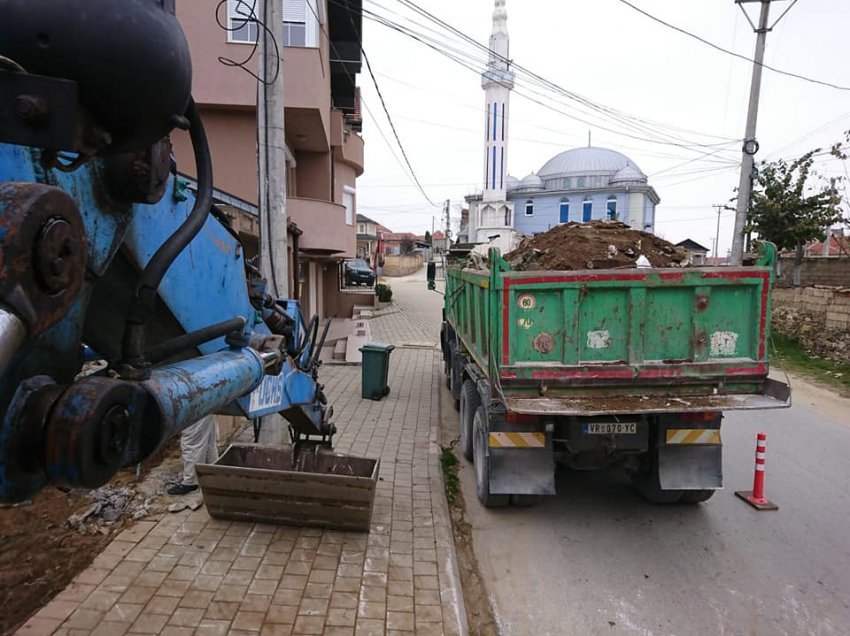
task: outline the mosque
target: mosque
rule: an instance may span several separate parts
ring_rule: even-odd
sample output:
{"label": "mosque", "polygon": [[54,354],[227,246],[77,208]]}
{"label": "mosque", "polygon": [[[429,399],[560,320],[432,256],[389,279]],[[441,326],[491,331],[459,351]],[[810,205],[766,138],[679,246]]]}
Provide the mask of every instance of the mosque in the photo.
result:
{"label": "mosque", "polygon": [[518,233],[531,234],[545,231],[561,223],[618,219],[637,229],[654,232],[656,207],[660,199],[647,177],[630,158],[614,150],[590,146],[566,150],[547,160],[539,170],[519,180],[507,173],[510,93],[514,85],[514,74],[510,67],[509,46],[505,0],[496,0],[488,65],[482,76],[486,110],[483,193],[466,196],[469,212],[467,228],[462,228],[460,238],[475,243],[488,243],[505,251],[515,246]]}

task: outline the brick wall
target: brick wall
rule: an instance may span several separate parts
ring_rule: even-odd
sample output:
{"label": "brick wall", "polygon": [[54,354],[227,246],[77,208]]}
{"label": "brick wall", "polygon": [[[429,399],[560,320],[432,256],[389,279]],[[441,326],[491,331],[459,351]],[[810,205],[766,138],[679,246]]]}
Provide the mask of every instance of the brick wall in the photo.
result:
{"label": "brick wall", "polygon": [[[825,285],[841,287],[850,287],[850,258],[834,258],[810,257],[804,259],[801,272],[801,286],[805,287],[813,285]],[[793,286],[794,260],[793,256],[788,258],[781,258],[781,271],[777,281],[777,286],[788,287]]]}
{"label": "brick wall", "polygon": [[825,321],[826,329],[850,330],[850,289],[845,288],[834,289],[815,287],[800,287],[798,288],[776,288],[773,297],[775,308],[787,307],[808,312]]}

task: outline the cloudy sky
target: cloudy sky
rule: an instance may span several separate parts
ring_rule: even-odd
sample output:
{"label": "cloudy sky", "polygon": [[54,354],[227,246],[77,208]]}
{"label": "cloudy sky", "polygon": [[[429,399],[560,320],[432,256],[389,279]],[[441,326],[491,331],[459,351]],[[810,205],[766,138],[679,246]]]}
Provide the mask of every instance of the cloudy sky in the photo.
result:
{"label": "cloudy sky", "polygon": [[[649,177],[662,199],[657,212],[657,233],[674,242],[689,237],[711,248],[717,219],[713,205],[728,203],[737,184],[752,64],[713,49],[645,17],[619,0],[506,0],[513,62],[585,100],[584,104],[540,85],[527,75],[519,77],[511,101],[509,172],[520,179],[562,150],[587,145],[589,131],[593,145],[615,149],[629,156]],[[481,189],[484,94],[479,83],[486,53],[415,12],[401,0],[364,0],[364,9],[426,38],[440,49],[461,57],[473,70],[364,15],[363,45],[400,138],[425,195],[412,183],[366,67],[359,79],[365,106],[366,172],[358,183],[359,211],[398,231],[424,232],[442,212],[430,204],[452,199],[456,212],[465,195]],[[758,133],[761,149],[757,160],[794,157],[814,147],[828,147],[850,128],[850,90],[839,90],[764,70]],[[799,0],[768,36],[765,64],[784,71],[850,88],[850,70],[845,41],[850,19],[850,3],[840,0]],[[753,57],[755,34],[734,0],[628,0],[632,4],[665,21],[747,57]],[[418,0],[417,5],[481,44],[488,43],[494,0]],[[844,163],[820,156],[816,169],[828,177],[846,175]],[[731,244],[733,211],[721,215],[720,250],[724,254]],[[775,0],[770,8],[774,19],[791,4],[791,0]],[[744,5],[757,23],[759,2]]]}

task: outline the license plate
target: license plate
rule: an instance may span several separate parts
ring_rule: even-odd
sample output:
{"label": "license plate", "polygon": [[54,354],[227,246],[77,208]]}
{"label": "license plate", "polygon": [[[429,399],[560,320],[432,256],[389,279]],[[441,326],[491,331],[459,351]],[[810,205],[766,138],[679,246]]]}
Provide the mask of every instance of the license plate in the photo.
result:
{"label": "license plate", "polygon": [[637,427],[636,423],[588,423],[584,425],[584,433],[592,435],[632,435],[637,433]]}

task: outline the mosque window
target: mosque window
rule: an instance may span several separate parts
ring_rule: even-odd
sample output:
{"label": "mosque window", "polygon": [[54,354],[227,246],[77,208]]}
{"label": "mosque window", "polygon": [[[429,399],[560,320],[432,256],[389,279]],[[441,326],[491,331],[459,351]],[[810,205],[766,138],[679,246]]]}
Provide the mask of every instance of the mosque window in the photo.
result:
{"label": "mosque window", "polygon": [[578,177],[576,180],[576,187],[578,188],[582,188],[586,187],[586,178],[584,177]]}
{"label": "mosque window", "polygon": [[606,205],[607,211],[607,215],[609,220],[617,220],[617,198],[614,196],[610,196],[607,200]]}
{"label": "mosque window", "polygon": [[569,220],[569,209],[570,205],[568,199],[564,198],[565,199],[561,199],[559,206],[559,223],[567,223]]}
{"label": "mosque window", "polygon": [[586,197],[583,202],[582,217],[583,222],[589,222],[592,218],[592,200],[590,197]]}
{"label": "mosque window", "polygon": [[528,216],[532,216],[534,213],[534,205],[533,200],[530,199],[526,201],[525,206],[525,215]]}
{"label": "mosque window", "polygon": [[568,177],[563,179],[562,185],[563,189],[569,189],[571,186],[571,179]]}

